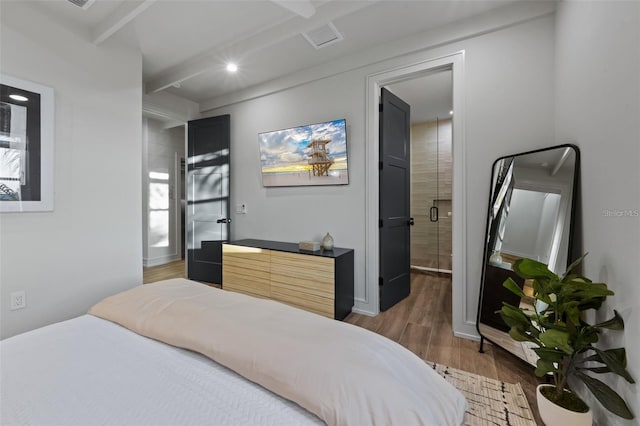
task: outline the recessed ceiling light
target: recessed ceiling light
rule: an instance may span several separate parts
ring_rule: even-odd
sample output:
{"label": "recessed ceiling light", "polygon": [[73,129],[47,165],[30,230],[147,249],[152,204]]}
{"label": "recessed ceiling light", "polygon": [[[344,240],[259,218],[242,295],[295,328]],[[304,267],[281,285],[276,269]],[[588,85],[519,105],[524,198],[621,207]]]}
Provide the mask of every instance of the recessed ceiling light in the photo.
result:
{"label": "recessed ceiling light", "polygon": [[226,69],[228,72],[233,73],[237,72],[238,71],[238,67],[235,63],[231,62],[227,64]]}
{"label": "recessed ceiling light", "polygon": [[24,102],[28,101],[28,98],[21,95],[13,94],[12,93],[9,97],[14,100]]}
{"label": "recessed ceiling light", "polygon": [[451,115],[453,115],[453,110],[450,110],[449,113]]}

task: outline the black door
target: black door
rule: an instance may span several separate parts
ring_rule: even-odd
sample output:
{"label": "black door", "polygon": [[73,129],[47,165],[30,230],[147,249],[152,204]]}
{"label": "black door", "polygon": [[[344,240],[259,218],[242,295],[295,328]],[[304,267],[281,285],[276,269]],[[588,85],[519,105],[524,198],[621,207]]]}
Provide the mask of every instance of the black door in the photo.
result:
{"label": "black door", "polygon": [[386,310],[410,294],[410,234],[409,227],[413,222],[410,213],[410,106],[387,90],[382,88],[379,125],[380,156],[379,175],[379,204],[380,230],[379,238],[380,250],[380,310]]}
{"label": "black door", "polygon": [[228,241],[230,233],[229,171],[230,167],[230,115],[188,121],[187,196],[187,274],[189,279],[214,283],[222,283],[222,242]]}

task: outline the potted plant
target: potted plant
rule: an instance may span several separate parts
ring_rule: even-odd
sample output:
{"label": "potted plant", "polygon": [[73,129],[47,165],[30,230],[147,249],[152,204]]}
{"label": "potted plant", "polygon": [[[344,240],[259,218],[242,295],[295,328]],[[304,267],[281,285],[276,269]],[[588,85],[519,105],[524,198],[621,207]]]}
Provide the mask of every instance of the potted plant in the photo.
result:
{"label": "potted plant", "polygon": [[[615,373],[630,383],[635,383],[626,368],[626,353],[624,348],[602,350],[596,347],[601,329],[624,330],[623,318],[614,310],[614,318],[592,325],[586,322],[582,313],[591,309],[598,310],[607,297],[615,294],[603,283],[594,283],[588,279],[572,272],[584,259],[585,255],[570,265],[565,275],[559,276],[548,269],[547,265],[531,259],[518,259],[512,269],[523,279],[532,280],[533,296],[527,296],[517,283],[510,278],[502,285],[525,300],[532,301],[531,305],[522,302],[519,307],[504,303],[500,313],[504,321],[510,328],[509,335],[515,340],[532,342],[539,347],[533,349],[539,357],[535,371],[536,376],[541,377],[549,374],[553,376],[553,384],[538,386],[538,403],[541,417],[548,426],[557,425],[591,424],[592,420],[590,409],[571,389],[569,379],[582,381],[604,407],[621,418],[630,419],[634,417],[624,400],[609,386],[589,374]],[[565,419],[554,420],[558,415],[575,415],[577,423]]]}

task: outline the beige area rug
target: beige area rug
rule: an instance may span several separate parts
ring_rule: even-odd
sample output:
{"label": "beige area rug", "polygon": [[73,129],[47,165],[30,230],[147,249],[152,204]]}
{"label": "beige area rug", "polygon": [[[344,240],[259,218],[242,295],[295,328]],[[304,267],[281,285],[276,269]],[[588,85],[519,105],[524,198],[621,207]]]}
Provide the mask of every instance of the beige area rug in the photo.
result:
{"label": "beige area rug", "polygon": [[466,413],[464,426],[487,426],[491,425],[510,426],[537,426],[522,387],[519,383],[515,384],[506,383],[479,375],[463,371],[427,361],[428,365],[455,387],[463,393],[467,400],[469,407]]}

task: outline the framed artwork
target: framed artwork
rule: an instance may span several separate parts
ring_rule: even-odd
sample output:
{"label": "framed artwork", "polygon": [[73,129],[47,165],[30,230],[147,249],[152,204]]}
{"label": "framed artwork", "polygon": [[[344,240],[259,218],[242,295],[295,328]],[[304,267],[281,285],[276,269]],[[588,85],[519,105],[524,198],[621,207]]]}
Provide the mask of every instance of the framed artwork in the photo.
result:
{"label": "framed artwork", "polygon": [[263,186],[267,187],[278,186],[335,185],[348,185],[347,135],[345,118],[326,122],[261,133],[258,135]]}
{"label": "framed artwork", "polygon": [[54,204],[53,160],[54,154],[54,94],[52,88],[6,75],[0,73],[0,212],[52,211]]}

